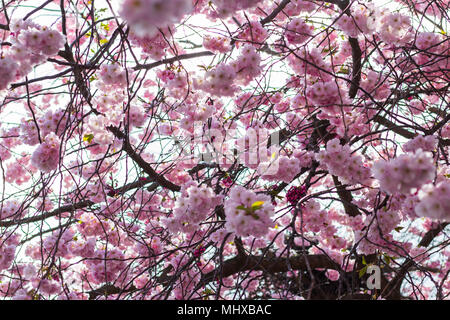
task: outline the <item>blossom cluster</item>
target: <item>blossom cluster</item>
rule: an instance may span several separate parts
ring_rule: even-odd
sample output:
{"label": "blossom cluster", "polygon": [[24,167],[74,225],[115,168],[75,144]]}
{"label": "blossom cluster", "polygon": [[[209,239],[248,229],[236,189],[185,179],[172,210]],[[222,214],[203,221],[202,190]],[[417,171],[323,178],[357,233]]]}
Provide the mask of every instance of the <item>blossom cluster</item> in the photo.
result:
{"label": "blossom cluster", "polygon": [[360,5],[361,6],[354,5],[351,10],[351,15],[344,14],[339,17],[335,25],[342,30],[346,34],[351,37],[356,37],[360,34],[369,35],[374,31],[375,23],[375,14],[369,11],[367,7]]}
{"label": "blossom cluster", "polygon": [[56,169],[58,166],[60,158],[60,144],[61,142],[59,138],[56,134],[52,132],[45,136],[42,143],[39,145],[33,153],[31,158],[31,162],[35,167],[44,172],[49,172]]}
{"label": "blossom cluster", "polygon": [[[185,116],[180,120],[180,127],[184,129],[188,130],[193,127],[194,123],[198,121],[199,122],[204,123],[214,114],[216,110],[213,106],[206,103],[202,104],[197,103],[195,104],[187,104],[179,107],[179,112]],[[215,128],[210,128],[213,129]]]}
{"label": "blossom cluster", "polygon": [[323,107],[323,111],[327,114],[331,115],[340,114],[341,110],[340,106],[349,104],[347,100],[346,93],[344,93],[336,82],[334,80],[326,82],[319,81],[307,87],[306,92],[306,96],[310,103],[315,106],[319,107]]}
{"label": "blossom cluster", "polygon": [[31,155],[22,154],[22,157],[17,159],[13,162],[10,162],[7,166],[6,174],[4,179],[9,183],[16,183],[18,186],[30,180],[31,176],[29,171],[33,172],[32,168],[30,168],[29,163],[30,163]]}
{"label": "blossom cluster", "polygon": [[236,83],[240,83],[246,85],[257,76],[261,73],[261,69],[260,65],[261,59],[255,48],[251,45],[245,45],[240,49],[240,54],[237,59],[228,64],[222,62],[213,69],[206,72],[203,79],[199,80],[197,83],[197,88],[216,96],[233,96],[238,89]]}
{"label": "blossom cluster", "polygon": [[214,37],[209,35],[206,35],[203,39],[203,46],[204,48],[213,52],[220,53],[225,53],[231,50],[230,42],[227,38],[218,36]]}
{"label": "blossom cluster", "polygon": [[224,18],[234,14],[236,11],[248,9],[255,6],[260,2],[263,0],[212,0],[211,3],[215,5],[218,17]]}
{"label": "blossom cluster", "polygon": [[278,162],[276,164],[278,168],[276,174],[270,175],[263,175],[262,178],[271,181],[276,180],[280,180],[289,183],[294,179],[296,175],[300,172],[301,168],[299,159],[292,157],[290,158],[286,156],[282,156],[277,159],[273,160]]}
{"label": "blossom cluster", "polygon": [[311,48],[311,49],[304,47],[296,50],[294,54],[289,55],[287,59],[291,68],[295,71],[295,73],[302,76],[306,74],[316,77],[320,76],[320,78],[325,80],[330,78],[329,74],[321,70],[330,71],[330,66],[327,60],[322,54],[321,50],[317,48]]}
{"label": "blossom cluster", "polygon": [[435,168],[433,161],[432,154],[419,149],[414,153],[403,154],[395,158],[388,161],[380,160],[374,163],[372,170],[374,177],[379,180],[380,186],[381,189],[390,194],[400,193],[405,194],[409,194],[412,190],[420,187],[424,184],[431,181],[435,176]]}
{"label": "blossom cluster", "polygon": [[169,31],[170,27],[166,27],[168,28],[161,29],[154,34],[150,35],[140,35],[136,34],[133,30],[130,31],[129,38],[130,43],[135,46],[140,47],[145,55],[147,55],[151,58],[156,60],[161,59],[164,55],[167,48],[169,48],[170,42],[166,39],[170,39],[170,33]]}
{"label": "blossom cluster", "polygon": [[142,127],[146,121],[147,119],[144,109],[141,105],[133,104],[125,112],[125,120],[130,127]]}
{"label": "blossom cluster", "polygon": [[18,219],[22,217],[26,212],[25,208],[21,208],[20,203],[16,200],[11,200],[4,202],[0,207],[0,220],[13,219]]}
{"label": "blossom cluster", "polygon": [[24,143],[30,145],[34,145],[39,143],[39,136],[44,137],[51,133],[55,133],[58,136],[62,134],[67,123],[68,116],[66,111],[59,109],[54,111],[48,110],[45,114],[41,116],[36,120],[39,130],[36,128],[36,124],[33,119],[23,120],[20,126],[21,132],[21,137]]}
{"label": "blossom cluster", "polygon": [[111,86],[116,88],[120,88],[127,85],[127,75],[126,70],[119,65],[117,64],[108,64],[110,65],[104,64],[106,65],[102,65],[100,69],[99,76],[102,82],[106,85]]}
{"label": "blossom cluster", "polygon": [[110,126],[119,126],[120,122],[126,114],[128,123],[132,127],[135,125],[142,125],[145,120],[141,107],[137,105],[131,105],[127,112],[125,114],[119,106],[111,106],[106,115],[98,114],[100,115],[90,115],[87,120],[87,124],[84,137],[84,140],[90,143],[93,141],[101,145],[108,145],[120,141],[115,138],[114,134],[106,129]]}
{"label": "blossom cluster", "polygon": [[[368,216],[364,218],[360,227],[361,228],[355,228],[354,233],[355,239],[355,243],[358,243],[357,249],[358,253],[367,254],[371,254],[376,252],[379,246],[382,246],[385,252],[390,252],[395,249],[398,244],[393,238],[392,231],[397,227],[401,221],[401,217],[398,212],[391,210],[383,210],[378,211],[375,216]],[[407,248],[407,243],[404,244],[406,250]]]}
{"label": "blossom cluster", "polygon": [[192,8],[192,1],[188,0],[125,0],[122,5],[120,12],[120,14],[127,22],[138,36],[155,36],[159,28],[164,28],[174,23],[178,22],[187,14],[191,12]]}
{"label": "blossom cluster", "polygon": [[[123,252],[117,248],[112,248],[114,249],[102,250],[100,249],[96,250],[93,259],[87,260],[86,264],[90,271],[90,274],[94,283],[101,283],[115,281],[121,281],[117,278],[123,277],[126,273],[124,270],[126,266],[125,256]],[[107,263],[104,263],[106,259]]]}
{"label": "blossom cluster", "polygon": [[327,105],[332,105],[340,102],[339,97],[339,89],[337,85],[334,81],[326,82],[321,82],[319,81],[310,86],[307,90],[307,97],[316,105],[326,106]]}
{"label": "blossom cluster", "polygon": [[411,22],[410,18],[400,13],[389,13],[384,15],[379,22],[379,26],[378,31],[381,40],[391,45],[400,46],[404,45],[413,39],[414,35],[411,31]]}
{"label": "blossom cluster", "polygon": [[425,50],[433,52],[437,51],[439,47],[439,44],[442,40],[440,35],[432,32],[419,32],[415,40],[415,44],[417,48],[421,50]]}
{"label": "blossom cluster", "polygon": [[[301,213],[297,218],[295,222],[295,226],[298,231],[302,230],[302,234],[306,232],[312,235],[311,240],[313,237],[318,239],[326,251],[338,262],[339,258],[338,252],[342,249],[346,247],[348,241],[344,238],[337,235],[337,229],[335,225],[333,225],[333,211],[321,209],[320,203],[316,200],[310,199],[301,208]],[[299,244],[304,242],[300,239],[299,239]],[[307,244],[306,240],[305,246]]]}
{"label": "blossom cluster", "polygon": [[181,197],[177,199],[173,212],[173,216],[164,220],[169,231],[175,234],[179,232],[189,233],[198,230],[200,227],[200,222],[204,221],[216,206],[221,203],[222,197],[216,196],[211,188],[204,186],[197,186],[196,183],[188,183],[182,193]]}
{"label": "blossom cluster", "polygon": [[285,33],[286,38],[290,44],[296,44],[296,45],[304,43],[312,34],[312,31],[314,27],[312,25],[308,25],[303,19],[299,18],[294,18],[287,24],[286,29],[286,35]]}
{"label": "blossom cluster", "polygon": [[251,21],[242,32],[238,35],[238,39],[243,39],[248,41],[254,44],[259,44],[257,43],[263,44],[268,34],[267,30],[263,27],[259,21]]}
{"label": "blossom cluster", "polygon": [[419,51],[415,55],[413,65],[407,67],[412,68],[417,65],[422,70],[428,74],[430,74],[429,80],[440,79],[440,72],[449,68],[450,64],[450,46],[448,42],[446,36],[445,32],[441,32],[441,34],[429,32],[419,32],[415,38],[415,45]]}
{"label": "blossom cluster", "polygon": [[283,12],[286,12],[286,15],[290,16],[290,17],[299,15],[300,13],[304,11],[309,12],[313,11],[316,7],[317,5],[314,3],[310,1],[306,0],[291,0],[286,6]]}
{"label": "blossom cluster", "polygon": [[310,166],[311,166],[313,159],[314,161],[315,155],[313,151],[309,151],[297,149],[298,150],[294,150],[293,155],[295,157],[298,159],[299,159],[299,163],[302,168],[306,168]]}
{"label": "blossom cluster", "polygon": [[213,95],[220,96],[233,96],[236,91],[237,91],[237,87],[233,83],[236,76],[236,71],[232,66],[227,64],[221,63],[212,70],[207,71],[204,76],[204,81],[199,83],[199,87],[203,90]]}
{"label": "blossom cluster", "polygon": [[261,67],[260,65],[261,61],[261,57],[256,51],[255,47],[249,44],[246,44],[241,48],[240,53],[236,60],[231,63],[236,73],[237,81],[244,85],[249,84],[255,77],[259,75],[261,71]]}
{"label": "blossom cluster", "polygon": [[4,270],[9,268],[13,262],[18,244],[19,244],[19,237],[15,234],[11,234],[13,235],[7,236],[1,240],[0,253],[0,271]]}
{"label": "blossom cluster", "polygon": [[415,207],[415,211],[417,215],[423,217],[427,217],[438,220],[445,221],[450,221],[450,182],[447,178],[447,180],[442,181],[435,186],[433,185],[425,185],[419,193],[419,197],[420,201]]}
{"label": "blossom cluster", "polygon": [[325,150],[321,150],[316,155],[316,160],[327,167],[330,174],[335,175],[341,178],[343,183],[355,184],[356,183],[363,183],[370,178],[370,169],[364,165],[361,156],[352,154],[350,147],[347,145],[340,145],[339,139],[335,138],[327,142]]}
{"label": "blossom cluster", "polygon": [[103,230],[107,228],[105,224],[105,222],[101,222],[98,217],[96,217],[93,213],[87,212],[81,215],[78,220],[77,229],[83,234],[88,237],[95,236],[100,236],[103,232]]}
{"label": "blossom cluster", "polygon": [[273,223],[271,218],[275,212],[269,196],[262,194],[258,194],[241,186],[232,187],[229,195],[229,199],[225,201],[224,206],[226,221],[227,221],[225,227],[229,232],[233,232],[237,236],[244,237],[251,236],[258,238],[262,237],[267,234]]}
{"label": "blossom cluster", "polygon": [[432,135],[425,136],[423,135],[418,135],[418,136],[404,144],[403,149],[407,152],[413,152],[416,150],[421,149],[424,151],[432,151],[436,149],[438,141],[437,137]]}
{"label": "blossom cluster", "polygon": [[445,138],[450,138],[450,123],[448,123],[444,125],[441,131],[442,137]]}
{"label": "blossom cluster", "polygon": [[12,45],[6,53],[6,55],[0,58],[0,90],[6,89],[10,83],[27,75],[31,70],[33,66],[43,61],[47,58],[56,55],[61,47],[63,47],[65,40],[63,36],[58,31],[44,27],[34,23],[29,20],[24,21],[18,20],[12,22],[10,26],[11,32],[11,41]]}
{"label": "blossom cluster", "polygon": [[387,83],[386,78],[383,74],[370,70],[363,78],[361,82],[361,88],[364,90],[361,90],[361,94],[365,95],[366,93],[375,99],[380,100],[385,99],[389,96],[390,92],[389,83]]}
{"label": "blossom cluster", "polygon": [[[71,228],[69,228],[59,232],[58,231],[52,232],[52,234],[44,239],[42,245],[42,249],[45,254],[49,256],[53,254],[60,257],[67,256],[71,254],[70,248],[72,243],[75,236],[75,231]],[[27,252],[27,255],[32,256],[38,256],[41,252],[32,252],[34,253]]]}
{"label": "blossom cluster", "polygon": [[19,68],[19,66],[13,58],[7,56],[5,57],[1,56],[3,57],[0,57],[0,90],[6,89],[8,85],[16,79],[16,75],[17,71]]}
{"label": "blossom cluster", "polygon": [[64,44],[64,38],[58,31],[50,29],[46,27],[41,27],[36,25],[32,27],[28,25],[26,29],[20,30],[20,34],[17,39],[19,43],[18,45],[23,45],[23,48],[27,48],[29,50],[34,54],[45,56],[52,56],[57,54],[59,50]]}

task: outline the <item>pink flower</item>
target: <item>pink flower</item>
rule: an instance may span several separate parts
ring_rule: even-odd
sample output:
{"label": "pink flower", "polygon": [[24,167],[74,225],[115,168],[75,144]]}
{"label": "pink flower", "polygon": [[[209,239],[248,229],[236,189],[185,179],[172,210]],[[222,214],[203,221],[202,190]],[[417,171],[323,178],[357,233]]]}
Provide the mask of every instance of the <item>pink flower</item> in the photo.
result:
{"label": "pink flower", "polygon": [[241,186],[235,186],[231,188],[230,197],[226,202],[225,200],[224,208],[227,221],[225,227],[228,231],[243,237],[252,236],[259,238],[267,234],[273,223],[271,217],[274,213],[274,209],[269,196],[261,194],[257,194],[252,191],[248,190]]}
{"label": "pink flower", "polygon": [[415,210],[418,216],[427,217],[437,220],[446,221],[450,221],[450,183],[447,179],[434,186],[430,185],[425,186],[419,193],[420,202],[416,205]]}
{"label": "pink flower", "polygon": [[374,163],[372,170],[375,178],[379,180],[381,189],[391,194],[399,193],[408,194],[414,189],[420,188],[423,184],[432,180],[435,176],[435,168],[433,163],[433,159],[430,153],[418,149],[414,154],[404,154],[396,158],[389,161],[380,160],[380,161]]}
{"label": "pink flower", "polygon": [[47,135],[43,140],[43,141],[34,152],[31,159],[32,164],[37,168],[42,171],[47,172],[54,170],[58,167],[60,156],[60,141],[59,137],[52,132]]}
{"label": "pink flower", "polygon": [[213,52],[224,53],[229,52],[227,51],[231,50],[230,42],[227,38],[219,37],[221,36],[213,37],[209,35],[206,35],[203,39],[203,44],[204,48]]}
{"label": "pink flower", "polygon": [[312,33],[312,31],[314,27],[307,24],[301,19],[299,18],[295,18],[287,24],[286,29],[286,37],[289,43],[292,44],[301,44],[311,37]]}
{"label": "pink flower", "polygon": [[173,23],[179,22],[183,17],[185,15],[191,12],[192,8],[192,1],[186,0],[125,0],[122,5],[120,12],[120,14],[129,24],[139,36],[155,36],[158,31],[158,28],[164,28]]}
{"label": "pink flower", "polygon": [[20,67],[18,65],[12,58],[8,57],[0,57],[0,90],[6,89],[9,84],[9,83],[13,82],[16,77],[16,73],[18,68]]}

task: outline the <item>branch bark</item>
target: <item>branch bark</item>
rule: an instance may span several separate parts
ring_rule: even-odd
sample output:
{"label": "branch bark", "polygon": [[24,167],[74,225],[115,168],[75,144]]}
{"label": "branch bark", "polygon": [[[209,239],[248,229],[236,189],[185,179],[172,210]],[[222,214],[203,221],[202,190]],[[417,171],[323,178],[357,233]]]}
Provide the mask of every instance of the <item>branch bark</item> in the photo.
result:
{"label": "branch bark", "polygon": [[327,269],[340,270],[340,266],[335,262],[325,255],[321,255],[304,255],[287,258],[282,257],[274,258],[270,258],[262,256],[245,256],[239,255],[231,259],[224,261],[223,265],[219,266],[214,270],[206,274],[202,277],[201,284],[204,285],[215,280],[222,279],[237,273],[250,270],[257,270],[271,273],[286,272],[290,270],[307,270],[307,263],[313,269],[322,268]]}
{"label": "branch bark", "polygon": [[152,168],[150,164],[143,159],[133,148],[129,141],[128,137],[116,127],[110,125],[107,129],[113,133],[117,138],[121,139],[123,144],[122,148],[128,155],[152,180],[156,182],[161,186],[172,191],[177,192],[181,191],[181,187],[175,184],[168,180],[163,176],[159,174]]}

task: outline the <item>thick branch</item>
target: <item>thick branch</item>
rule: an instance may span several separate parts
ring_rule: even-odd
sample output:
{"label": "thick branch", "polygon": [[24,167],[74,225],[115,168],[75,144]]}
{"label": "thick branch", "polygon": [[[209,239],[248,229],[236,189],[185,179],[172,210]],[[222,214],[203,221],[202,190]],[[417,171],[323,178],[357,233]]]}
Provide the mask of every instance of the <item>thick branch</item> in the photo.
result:
{"label": "thick branch", "polygon": [[261,25],[267,24],[268,23],[272,21],[290,2],[290,0],[283,0],[268,16],[261,20],[260,21]]}
{"label": "thick branch", "polygon": [[[0,221],[0,227],[9,227],[15,225],[21,225],[44,220],[67,212],[72,212],[76,210],[83,209],[91,206],[95,204],[95,203],[89,200],[84,200],[86,201],[81,201],[74,204],[62,206],[52,211],[40,215],[19,220],[14,220]],[[145,180],[139,180],[135,182],[130,183],[119,188],[112,190],[107,194],[110,196],[119,195],[123,194],[132,189],[139,188],[144,186],[152,181],[150,178]],[[148,187],[148,190],[153,190],[160,184],[154,183]]]}
{"label": "thick branch", "polygon": [[115,136],[123,141],[123,145],[122,148],[139,167],[144,170],[145,173],[154,181],[158,183],[163,187],[172,191],[177,192],[181,191],[181,187],[173,183],[165,178],[154,170],[149,163],[144,160],[140,155],[136,153],[125,134],[115,127],[111,126],[106,129],[112,132]]}
{"label": "thick branch", "polygon": [[73,212],[73,211],[91,206],[94,204],[92,201],[86,200],[87,201],[82,201],[75,204],[68,205],[59,207],[59,208],[41,215],[23,219],[19,220],[0,221],[0,227],[9,227],[13,225],[20,225],[44,220],[51,217],[57,216],[63,213],[69,212]]}
{"label": "thick branch", "polygon": [[210,56],[214,55],[214,53],[209,51],[201,51],[203,52],[199,52],[187,54],[183,54],[175,56],[171,58],[161,60],[153,63],[141,65],[136,65],[138,66],[133,67],[133,70],[143,70],[141,69],[149,70],[164,64],[169,64],[177,61],[205,56]]}
{"label": "thick branch", "polygon": [[352,50],[352,59],[353,63],[352,74],[352,80],[351,85],[349,90],[349,94],[350,98],[354,98],[356,95],[360,84],[361,76],[362,64],[361,60],[362,56],[362,52],[359,45],[357,38],[354,38],[350,37],[349,40]]}
{"label": "thick branch", "polygon": [[212,281],[230,276],[237,273],[250,270],[257,270],[270,273],[285,272],[291,270],[307,270],[307,264],[313,269],[321,268],[339,270],[340,266],[325,255],[305,255],[286,258],[274,258],[276,259],[260,256],[237,256],[224,262],[221,266],[203,276],[201,283],[206,284]]}
{"label": "thick branch", "polygon": [[130,293],[135,291],[138,289],[133,285],[132,284],[129,288],[125,289],[120,288],[110,284],[106,284],[101,287],[95,290],[88,292],[89,296],[89,300],[95,300],[96,297],[101,296],[107,296],[113,294],[117,294]]}
{"label": "thick branch", "polygon": [[340,182],[338,178],[338,177],[333,175],[333,180],[337,190],[338,195],[344,207],[346,214],[353,217],[356,216],[360,215],[360,213],[357,207],[357,206],[352,203],[353,198],[351,192],[345,189],[345,188]]}

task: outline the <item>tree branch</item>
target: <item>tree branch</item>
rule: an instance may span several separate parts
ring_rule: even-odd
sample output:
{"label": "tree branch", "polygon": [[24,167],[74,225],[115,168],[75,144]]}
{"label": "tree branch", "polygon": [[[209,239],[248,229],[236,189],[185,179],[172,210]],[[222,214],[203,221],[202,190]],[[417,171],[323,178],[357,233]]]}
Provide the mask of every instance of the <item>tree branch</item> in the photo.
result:
{"label": "tree branch", "polygon": [[260,21],[261,25],[267,24],[268,23],[272,21],[290,2],[290,0],[283,0],[268,16],[261,20]]}
{"label": "tree branch", "polygon": [[181,187],[173,183],[165,178],[154,170],[149,163],[148,163],[138,154],[136,152],[131,145],[129,141],[127,136],[117,128],[113,126],[109,126],[107,129],[113,133],[117,138],[121,139],[123,144],[122,148],[135,162],[152,180],[156,182],[161,186],[172,191],[177,192],[181,191]]}
{"label": "tree branch", "polygon": [[225,260],[223,264],[212,271],[206,274],[202,277],[201,284],[204,285],[215,280],[222,279],[237,273],[250,270],[257,270],[271,273],[286,272],[290,270],[307,270],[307,263],[311,269],[323,268],[326,269],[340,270],[340,266],[335,262],[325,255],[310,255],[296,256],[288,258],[281,257],[279,258],[270,258],[262,256],[258,256],[248,255],[244,257],[239,255],[231,259]]}
{"label": "tree branch", "polygon": [[[401,298],[400,289],[401,291],[401,285],[406,275],[410,269],[415,263],[413,259],[407,259],[403,264],[396,275],[381,292],[381,295],[387,299],[392,299],[397,300]],[[421,247],[427,247],[432,241],[449,223],[447,222],[439,225],[434,229],[428,231],[423,237],[418,246]]]}
{"label": "tree branch", "polygon": [[209,56],[216,55],[212,52],[208,51],[201,51],[203,52],[199,52],[187,54],[183,54],[175,56],[171,58],[161,60],[153,63],[141,65],[137,65],[132,69],[135,70],[143,70],[141,69],[149,70],[164,64],[169,64],[177,61],[205,56]]}

